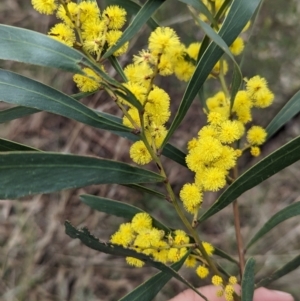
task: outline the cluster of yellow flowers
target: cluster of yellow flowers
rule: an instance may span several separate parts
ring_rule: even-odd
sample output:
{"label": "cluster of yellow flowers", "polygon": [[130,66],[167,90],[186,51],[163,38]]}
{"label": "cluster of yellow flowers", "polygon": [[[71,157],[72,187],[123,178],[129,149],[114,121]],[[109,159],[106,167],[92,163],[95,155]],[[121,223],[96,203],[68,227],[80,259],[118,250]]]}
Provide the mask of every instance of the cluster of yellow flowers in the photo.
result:
{"label": "cluster of yellow flowers", "polygon": [[[109,49],[116,44],[122,34],[121,29],[126,21],[126,11],[122,8],[116,5],[108,6],[101,14],[101,12],[96,2],[84,1],[77,3],[70,1],[64,1],[59,6],[56,0],[32,0],[33,7],[39,12],[45,14],[52,14],[56,13],[57,18],[63,22],[58,23],[51,28],[48,34],[53,38],[71,47],[77,48],[94,57],[96,61],[100,60],[102,55]],[[84,68],[85,76],[78,74],[74,75],[74,80],[78,87],[83,92],[92,92],[100,88],[101,84],[101,78],[92,70],[88,68]],[[128,41],[112,55],[119,56],[125,53],[128,47]]]}
{"label": "cluster of yellow flowers", "polygon": [[[236,164],[238,159],[246,149],[250,148],[250,151],[253,156],[257,156],[261,153],[259,146],[264,143],[267,136],[266,132],[262,127],[254,125],[246,132],[245,125],[252,120],[251,110],[253,107],[262,108],[268,107],[272,103],[274,96],[268,87],[265,79],[259,76],[255,76],[246,81],[245,90],[238,91],[231,109],[230,99],[225,96],[224,92],[219,92],[212,97],[208,98],[206,102],[209,111],[207,114],[208,124],[202,128],[198,133],[198,138],[193,138],[188,144],[188,153],[186,160],[188,168],[195,173],[195,182],[185,184],[180,192],[180,197],[186,210],[194,215],[200,208],[202,201],[203,192],[208,191],[217,191],[223,188],[227,182],[229,172]],[[241,139],[246,134],[246,142],[243,149],[239,149],[234,143]]]}
{"label": "cluster of yellow flowers", "polygon": [[[253,126],[246,132],[246,128],[246,124],[252,121],[252,108],[265,108],[271,105],[274,99],[274,94],[269,90],[266,80],[259,76],[255,76],[249,79],[245,79],[245,89],[238,92],[232,105],[230,102],[229,96],[227,91],[221,91],[206,100],[207,125],[202,128],[198,133],[198,137],[188,142],[188,153],[186,157],[186,162],[189,169],[195,173],[194,183],[188,183],[183,186],[180,192],[180,197],[187,212],[195,215],[200,208],[203,200],[203,192],[208,191],[217,191],[223,188],[231,179],[229,176],[229,171],[236,166],[238,157],[248,148],[253,156],[257,156],[261,153],[259,146],[264,143],[267,136],[266,130],[259,126]],[[215,78],[219,76],[223,78],[228,70],[228,64],[222,57],[212,70],[210,77]],[[214,16],[216,15],[224,3],[224,0],[216,0],[212,1],[204,0],[203,2]],[[238,55],[244,50],[244,43],[241,37],[238,37],[229,48],[233,55]],[[243,148],[239,148],[240,142],[245,133],[246,133],[246,142]],[[201,14],[198,16],[204,21],[208,21],[205,15]],[[249,21],[243,31],[247,30],[250,24]],[[198,57],[197,48],[194,55]]]}
{"label": "cluster of yellow flowers", "polygon": [[[186,211],[196,215],[201,206],[204,191],[217,191],[225,187],[227,181],[233,181],[228,174],[236,165],[238,159],[247,148],[253,156],[259,156],[260,147],[265,141],[267,134],[263,127],[253,125],[246,131],[246,125],[252,121],[252,108],[265,108],[271,105],[275,96],[269,89],[266,80],[258,75],[245,80],[244,89],[238,92],[232,104],[223,82],[223,90],[206,100],[207,125],[200,129],[197,137],[189,141],[186,162],[189,169],[195,173],[194,182],[185,184],[180,191],[180,198]],[[151,34],[148,40],[148,48],[133,56],[133,62],[123,70],[127,81],[123,84],[136,98],[144,109],[138,109],[118,95],[116,101],[124,112],[123,124],[141,133],[141,140],[134,143],[130,149],[130,156],[135,163],[143,165],[149,163],[158,152],[167,134],[166,124],[170,117],[170,98],[167,92],[153,83],[157,76],[168,76],[174,74],[180,81],[188,81],[194,73],[201,45],[198,41],[186,47],[180,40],[175,31],[168,27],[158,27]],[[119,40],[122,34],[121,29],[126,21],[126,11],[118,6],[109,6],[101,12],[96,2],[88,1],[73,2],[69,0],[61,1],[60,6],[56,0],[31,0],[34,8],[39,12],[45,14],[55,14],[62,21],[50,29],[49,36],[71,47],[79,49],[99,63],[103,54]],[[186,260],[184,265],[194,268],[198,262],[202,262],[195,270],[200,279],[207,277],[210,271],[202,258],[202,254],[190,240],[189,236],[182,230],[177,230],[167,233],[152,226],[152,218],[146,213],[137,213],[130,223],[121,224],[119,230],[111,236],[111,242],[150,256],[155,260],[164,263],[172,263],[181,259],[192,246],[193,250]],[[83,69],[86,76],[79,74],[74,75],[74,80],[81,92],[93,92],[101,87],[101,77],[90,68]],[[216,275],[212,277],[212,284],[222,287],[217,295],[224,295],[227,301],[233,300],[233,286],[237,281],[235,277],[230,277],[228,284],[224,284],[220,276]],[[209,77],[221,79],[228,72],[228,65],[225,59],[221,58],[214,67]],[[202,0],[214,17],[224,4],[224,0]],[[239,37],[229,46],[233,55],[239,55],[244,49],[243,39]],[[138,267],[143,266],[144,262],[136,258],[127,257],[126,261],[131,265]],[[127,51],[128,43],[126,43],[113,54],[118,57]],[[215,249],[208,243],[203,242],[203,246],[210,257]],[[241,148],[241,140],[245,135],[245,143]],[[207,21],[206,17],[200,13],[201,20]],[[219,21],[227,14],[225,10]],[[248,22],[243,31],[250,27]]]}
{"label": "cluster of yellow flowers", "polygon": [[195,57],[196,53],[193,49],[195,45],[199,49],[196,43],[187,48],[180,42],[179,38],[174,30],[168,27],[159,27],[150,34],[148,42],[148,49],[140,51],[139,55],[135,55],[133,59],[133,63],[129,65],[123,70],[128,80],[124,85],[128,89],[133,93],[143,106],[143,112],[139,112],[138,110],[123,99],[119,100],[128,107],[127,115],[123,117],[123,124],[129,127],[143,130],[148,143],[148,146],[141,140],[134,143],[130,149],[130,156],[134,162],[142,165],[150,162],[152,157],[149,151],[149,146],[155,153],[159,148],[167,133],[165,125],[170,116],[170,98],[166,91],[154,85],[154,80],[157,75],[166,76],[174,74],[180,79],[187,80],[190,78],[195,68],[195,66],[184,59],[184,55],[188,52]]}
{"label": "cluster of yellow flowers", "polygon": [[[120,225],[119,230],[112,235],[110,242],[136,251],[150,256],[155,260],[164,263],[173,263],[179,261],[187,252],[189,248],[194,246],[189,237],[183,230],[175,230],[169,233],[165,233],[165,231],[153,227],[152,223],[152,219],[148,213],[137,213],[132,219],[131,223],[125,223]],[[198,249],[194,249],[184,263],[186,267],[194,268],[201,259],[201,253]],[[205,278],[209,273],[209,271],[205,264],[201,264],[197,267],[196,272],[201,278]],[[143,261],[132,257],[125,257],[128,264],[138,267],[142,267],[145,263]],[[212,245],[206,242],[202,242],[203,246],[208,255],[212,256],[214,249]]]}
{"label": "cluster of yellow flowers", "polygon": [[235,289],[234,291],[234,286],[237,282],[237,278],[234,276],[229,277],[227,286],[223,284],[223,280],[220,276],[216,275],[214,275],[211,280],[213,285],[214,285],[221,288],[217,291],[217,296],[221,297],[222,296],[224,295],[226,301],[233,301],[234,299],[234,295]]}

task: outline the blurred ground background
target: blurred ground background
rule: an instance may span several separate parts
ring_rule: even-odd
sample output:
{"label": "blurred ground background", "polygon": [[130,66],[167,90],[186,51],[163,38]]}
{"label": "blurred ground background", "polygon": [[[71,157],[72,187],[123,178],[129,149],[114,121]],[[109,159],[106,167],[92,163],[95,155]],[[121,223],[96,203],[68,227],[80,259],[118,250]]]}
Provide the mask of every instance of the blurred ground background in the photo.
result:
{"label": "blurred ground background", "polygon": [[[88,193],[127,202],[148,210],[171,227],[180,228],[173,210],[168,203],[116,185],[102,185],[23,199],[19,201],[0,200],[0,300],[7,301],[39,300],[48,301],[97,301],[115,301],[157,272],[149,267],[138,269],[127,266],[122,258],[117,258],[91,250],[65,235],[63,222],[67,219],[77,226],[86,226],[97,236],[107,241],[122,220],[92,210],[79,202],[79,194]],[[271,109],[255,114],[255,121],[265,126],[288,100],[300,87],[300,47],[299,30],[300,3],[296,0],[266,0],[253,30],[253,34],[247,46],[243,68],[244,76],[250,77],[259,74],[267,78],[270,87],[276,95],[276,100]],[[92,155],[127,161],[129,142],[103,131],[99,131],[49,113],[40,113],[0,125],[1,137],[24,143],[41,149],[69,153]],[[242,222],[242,233],[246,241],[277,211],[294,202],[300,201],[300,164],[296,163],[240,197]],[[260,277],[272,271],[299,254],[300,246],[300,229],[299,218],[293,218],[271,231],[250,253],[256,257]],[[32,9],[29,0],[0,0],[0,23],[31,29],[44,33],[55,23],[55,18],[40,15]],[[231,208],[226,208],[215,217],[208,220],[199,229],[202,238],[237,256]],[[178,32],[184,42],[188,43],[200,36],[183,5],[176,3],[176,12],[172,6],[174,1],[167,1],[156,16],[161,24],[173,26]],[[0,67],[16,71],[62,90],[70,94],[76,92],[70,76],[57,71],[0,61]],[[172,141],[179,148],[185,151],[186,142],[196,134],[204,119],[200,104],[196,101]],[[264,156],[300,134],[299,116],[295,116],[263,149]],[[176,193],[192,175],[178,165],[164,160]],[[300,300],[299,278],[299,269],[271,286],[290,292]],[[105,94],[100,93],[83,101],[88,106],[104,111],[119,114]],[[163,83],[165,89],[170,93],[174,112],[184,92],[184,85],[172,78]],[[163,301],[185,289],[181,283],[171,280],[154,300]],[[131,54],[121,59],[122,66],[130,62],[132,53],[142,48],[149,32],[146,28],[132,44]],[[182,274],[196,286],[205,284],[189,270],[183,270]],[[215,196],[207,195],[206,206],[213,202]],[[234,274],[234,268],[223,262],[224,267]],[[1,109],[8,107],[1,103]],[[97,1],[102,5],[104,1]]]}

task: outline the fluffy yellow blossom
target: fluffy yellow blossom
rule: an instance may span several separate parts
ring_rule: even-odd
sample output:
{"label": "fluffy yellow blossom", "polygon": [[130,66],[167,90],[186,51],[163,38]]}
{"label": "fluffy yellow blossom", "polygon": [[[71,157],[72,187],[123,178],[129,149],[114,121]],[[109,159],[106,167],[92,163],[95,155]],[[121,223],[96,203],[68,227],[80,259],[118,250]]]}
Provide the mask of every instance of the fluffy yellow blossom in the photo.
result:
{"label": "fluffy yellow blossom", "polygon": [[223,117],[219,112],[215,112],[213,111],[209,113],[207,117],[208,122],[213,125],[221,125],[221,123],[225,121],[224,115]]}
{"label": "fluffy yellow blossom", "polygon": [[185,82],[189,80],[193,74],[195,70],[195,66],[191,63],[182,59],[180,61],[179,59],[176,65],[175,64],[174,72],[177,78],[182,81],[186,81]]}
{"label": "fluffy yellow blossom", "polygon": [[212,278],[212,284],[216,286],[222,285],[223,281],[223,280],[220,276],[216,275],[215,274]]}
{"label": "fluffy yellow blossom", "polygon": [[188,168],[192,171],[196,172],[203,169],[204,164],[205,162],[203,159],[201,152],[201,148],[199,148],[198,143],[199,143],[197,140],[197,146],[191,149],[189,154],[186,157],[186,161]]}
{"label": "fluffy yellow blossom", "polygon": [[190,153],[198,151],[201,155],[202,159],[205,163],[207,163],[211,162],[216,159],[221,155],[222,150],[222,146],[221,142],[217,139],[212,137],[207,137],[200,139],[197,148],[196,148]]}
{"label": "fluffy yellow blossom", "polygon": [[131,225],[132,229],[138,233],[140,233],[140,231],[142,231],[153,228],[152,227],[152,220],[150,215],[146,213],[137,213],[133,218],[131,222]]}
{"label": "fluffy yellow blossom", "polygon": [[240,157],[241,157],[242,153],[243,153],[241,149],[236,149],[235,152],[235,154],[237,158]]}
{"label": "fluffy yellow blossom", "polygon": [[[116,30],[110,30],[106,35],[106,40],[108,44],[109,48],[110,48],[115,45],[122,35],[122,31]],[[129,44],[130,43],[126,42],[117,50],[112,54],[115,56],[119,56],[125,53],[127,50]]]}
{"label": "fluffy yellow blossom", "polygon": [[124,125],[130,128],[135,128],[135,126],[136,125],[140,127],[140,119],[138,110],[135,108],[130,108],[127,113],[128,113],[135,123],[136,124],[134,125],[127,117],[128,116],[124,116],[122,120],[123,125]]}
{"label": "fluffy yellow blossom", "polygon": [[202,193],[200,189],[194,184],[186,183],[182,188],[180,192],[180,197],[186,210],[191,213],[193,214],[202,201]]}
{"label": "fluffy yellow blossom", "polygon": [[89,1],[83,1],[78,4],[78,13],[81,24],[85,23],[88,20],[98,19],[99,21],[100,15],[100,11],[96,1],[95,2]]}
{"label": "fluffy yellow blossom", "polygon": [[229,99],[226,99],[224,92],[219,92],[214,95],[214,96],[207,99],[206,102],[209,111],[213,111],[218,112],[222,115],[223,115],[225,119],[228,119],[229,118],[230,110],[230,103]]}
{"label": "fluffy yellow blossom", "polygon": [[223,75],[226,75],[228,71],[228,64],[225,59],[222,59],[217,62],[212,70],[210,76],[209,74],[209,78],[217,76],[220,74],[222,68],[222,70]]}
{"label": "fluffy yellow blossom", "polygon": [[116,5],[111,5],[113,6],[109,6],[103,11],[102,16],[108,20],[108,28],[111,29],[119,29],[125,24],[126,20],[126,16],[127,12],[122,8]]}
{"label": "fluffy yellow blossom", "polygon": [[146,50],[142,49],[144,50],[139,51],[139,55],[135,55],[133,56],[133,60],[134,64],[139,64],[137,65],[144,64],[155,64],[155,61],[153,55],[148,51],[150,50]]}
{"label": "fluffy yellow blossom", "polygon": [[201,45],[201,43],[197,42],[193,42],[195,43],[191,43],[186,50],[186,52],[190,57],[196,61],[197,61],[198,55]]}
{"label": "fluffy yellow blossom", "polygon": [[[215,126],[209,125],[202,127],[198,133],[198,135],[200,139],[204,139],[208,137],[210,137],[218,139],[219,133],[218,129]],[[220,113],[214,112],[215,113],[220,114],[222,117],[220,118],[224,119],[223,117]]]}
{"label": "fluffy yellow blossom", "polygon": [[233,55],[237,56],[238,55],[243,51],[244,47],[244,42],[242,38],[241,37],[237,37],[235,41],[233,42],[229,48]]}
{"label": "fluffy yellow blossom", "polygon": [[163,53],[172,54],[177,51],[177,47],[181,47],[181,44],[178,37],[176,33],[172,28],[168,27],[157,27],[151,34],[149,38],[149,48],[152,54],[156,56]]}
{"label": "fluffy yellow blossom", "polygon": [[63,23],[59,23],[52,27],[48,33],[52,38],[61,42],[67,45],[68,46],[72,47],[76,40],[75,34],[72,28],[71,28]]}
{"label": "fluffy yellow blossom", "polygon": [[196,270],[197,275],[202,279],[206,278],[208,276],[209,272],[208,268],[202,265],[199,265]]}
{"label": "fluffy yellow blossom", "polygon": [[106,40],[104,34],[106,30],[106,26],[104,21],[103,21],[98,18],[94,18],[87,20],[82,26],[82,37],[83,39],[88,41],[95,40],[95,42],[97,42],[99,47],[103,46]]}
{"label": "fluffy yellow blossom", "polygon": [[165,126],[161,125],[156,125],[153,121],[148,128],[150,132],[150,134],[154,142],[157,149],[161,146],[167,134],[167,130],[166,130]]}
{"label": "fluffy yellow blossom", "polygon": [[222,143],[226,143],[230,144],[237,140],[241,138],[239,127],[237,121],[233,121],[227,120],[220,125],[220,130],[219,139]]}
{"label": "fluffy yellow blossom", "polygon": [[67,7],[69,14],[66,13],[65,7],[61,4],[59,6],[56,14],[57,18],[62,20],[65,24],[72,28],[73,28],[76,26],[74,25],[77,19],[78,10],[78,6],[77,4],[73,2],[69,2],[67,5]]}
{"label": "fluffy yellow blossom", "polygon": [[234,276],[230,276],[228,282],[233,285],[237,283],[237,278]]}
{"label": "fluffy yellow blossom", "polygon": [[175,230],[174,233],[175,234],[174,241],[175,244],[178,245],[188,244],[190,239],[189,238],[187,234],[182,230]]}
{"label": "fluffy yellow blossom", "polygon": [[258,157],[259,156],[261,152],[259,147],[255,146],[252,146],[250,150],[251,155],[255,157]]}
{"label": "fluffy yellow blossom", "polygon": [[212,256],[215,249],[214,248],[210,243],[206,242],[202,242],[202,244],[205,250],[208,255],[208,256]]}
{"label": "fluffy yellow blossom", "polygon": [[190,255],[186,260],[184,264],[185,266],[190,268],[194,268],[197,263],[197,261],[195,257]]}
{"label": "fluffy yellow blossom", "polygon": [[227,301],[232,301],[234,300],[233,296],[234,292],[234,288],[233,285],[229,284],[225,286],[224,292],[224,296],[226,300]]}
{"label": "fluffy yellow blossom", "polygon": [[171,113],[169,108],[170,106],[170,98],[168,94],[162,89],[155,86],[154,87],[151,91],[148,96],[147,102],[145,106],[145,111],[149,119],[149,121],[154,122],[158,127],[158,125],[162,125],[167,122],[169,118]]}
{"label": "fluffy yellow blossom", "polygon": [[273,103],[274,97],[274,95],[269,89],[265,88],[266,89],[262,89],[257,93],[255,95],[253,103],[254,106],[260,108],[265,108],[269,106]]}
{"label": "fluffy yellow blossom", "polygon": [[168,261],[172,262],[176,262],[180,260],[186,253],[187,252],[187,248],[183,247],[185,248],[170,248],[168,252]]}
{"label": "fluffy yellow blossom", "polygon": [[128,81],[132,82],[137,83],[147,88],[149,85],[150,80],[152,77],[153,71],[148,64],[130,64],[125,67],[124,72],[128,80]]}
{"label": "fluffy yellow blossom", "polygon": [[86,21],[82,27],[82,29],[83,46],[85,50],[92,54],[97,54],[97,55],[101,53],[106,41],[105,34],[104,34],[106,29],[105,24],[104,22],[99,19],[92,19],[87,21]]}
{"label": "fluffy yellow blossom", "polygon": [[137,232],[139,233],[136,238],[133,244],[134,244],[134,246],[139,248],[141,249],[145,249],[151,247],[149,246],[154,246],[158,244],[158,243],[161,239],[161,235],[165,233],[161,233],[161,231],[155,228],[150,229],[142,229],[142,228]]}
{"label": "fluffy yellow blossom", "polygon": [[88,68],[84,68],[83,71],[85,72],[86,76],[79,74],[75,74],[73,77],[73,79],[80,91],[85,92],[91,92],[95,91],[100,88],[101,84],[101,79],[92,69]]}
{"label": "fluffy yellow blossom", "polygon": [[143,261],[133,257],[126,257],[126,262],[130,265],[136,267],[143,267],[145,263]]}
{"label": "fluffy yellow blossom", "polygon": [[152,249],[152,250],[151,254],[154,259],[155,260],[163,263],[167,263],[168,261],[168,254],[169,252],[168,245],[167,243],[163,241],[159,241],[155,246],[156,249]]}
{"label": "fluffy yellow blossom", "polygon": [[213,166],[224,170],[229,170],[235,166],[236,164],[237,156],[236,152],[232,147],[228,146],[224,146],[223,145],[222,150],[220,157],[215,161],[214,162]]}
{"label": "fluffy yellow blossom", "polygon": [[152,160],[152,158],[145,145],[143,142],[144,141],[137,141],[131,146],[130,151],[130,158],[136,163],[142,165],[144,165],[148,163]]}
{"label": "fluffy yellow blossom", "polygon": [[[129,81],[129,82],[124,83],[123,86],[129,90],[136,98],[141,104],[144,104],[145,100],[146,92],[147,92],[146,88],[138,83]],[[129,106],[129,107],[133,107],[129,102],[124,99],[120,97],[121,102]]]}
{"label": "fluffy yellow blossom", "polygon": [[56,0],[31,0],[32,5],[35,10],[42,14],[50,15],[54,13],[54,12],[57,8],[58,7],[57,2]]}
{"label": "fluffy yellow blossom", "polygon": [[196,147],[197,145],[197,139],[196,138],[192,138],[188,143],[187,148],[189,151]]}
{"label": "fluffy yellow blossom", "polygon": [[168,76],[174,73],[174,67],[172,63],[172,61],[169,56],[170,55],[162,54],[160,57],[158,67],[158,71],[161,76]]}
{"label": "fluffy yellow blossom", "polygon": [[233,112],[237,112],[240,110],[249,110],[252,106],[253,105],[250,98],[249,97],[248,93],[244,90],[240,90],[242,91],[238,91],[238,92],[236,95],[233,106]]}
{"label": "fluffy yellow blossom", "polygon": [[226,185],[226,177],[227,173],[226,170],[225,170],[218,168],[213,167],[211,168],[207,168],[202,175],[202,180],[203,190],[206,191],[217,191],[222,188]]}
{"label": "fluffy yellow blossom", "polygon": [[111,243],[117,244],[126,247],[132,243],[135,237],[134,232],[132,228],[130,223],[123,223],[125,224],[121,224],[119,230],[115,233],[112,236],[110,240]]}
{"label": "fluffy yellow blossom", "polygon": [[251,99],[256,97],[256,96],[261,90],[266,89],[267,89],[267,83],[266,79],[257,75],[253,77],[248,80],[246,80],[246,90]]}
{"label": "fluffy yellow blossom", "polygon": [[247,140],[250,145],[260,145],[264,143],[266,139],[267,135],[267,132],[262,127],[258,126],[253,126],[248,130],[247,135]]}

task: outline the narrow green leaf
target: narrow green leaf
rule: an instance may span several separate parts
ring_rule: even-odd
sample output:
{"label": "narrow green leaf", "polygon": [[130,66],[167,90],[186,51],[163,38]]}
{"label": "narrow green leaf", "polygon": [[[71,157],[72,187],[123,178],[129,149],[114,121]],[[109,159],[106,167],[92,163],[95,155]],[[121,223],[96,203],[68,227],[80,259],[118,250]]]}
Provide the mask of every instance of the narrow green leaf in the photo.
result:
{"label": "narrow green leaf", "polygon": [[95,112],[69,96],[61,92],[41,83],[9,71],[3,70],[0,69],[0,90],[1,100],[8,103],[29,107],[40,110],[43,110],[70,118],[97,128],[111,130],[126,131],[130,131],[132,130],[120,124],[115,123],[96,114]]}
{"label": "narrow green leaf", "polygon": [[159,192],[144,186],[136,184],[130,184],[128,185],[123,185],[125,186],[141,192],[152,195],[158,198],[162,199],[166,199],[166,196],[163,194]]}
{"label": "narrow green leaf", "polygon": [[112,47],[103,55],[103,59],[108,57],[111,55],[119,48],[125,43],[135,36],[141,28],[151,17],[154,12],[166,1],[164,0],[147,0],[147,1],[142,7],[133,20],[126,29],[123,33],[123,34],[116,44]]}
{"label": "narrow green leaf", "polygon": [[298,91],[286,104],[280,111],[273,119],[267,127],[266,130],[268,134],[267,139],[274,135],[280,128],[290,120],[297,114],[300,112],[300,91]]}
{"label": "narrow green leaf", "polygon": [[225,0],[220,8],[217,13],[215,17],[216,20],[218,21],[223,15],[226,11],[228,7],[231,4],[229,3],[233,1],[231,0]]}
{"label": "narrow green leaf", "polygon": [[246,263],[245,268],[242,279],[241,289],[242,297],[241,299],[244,301],[253,301],[254,290],[255,286],[254,279],[254,273],[255,261],[253,258],[249,258]]}
{"label": "narrow green leaf", "polygon": [[[41,112],[42,111],[35,109],[21,106],[17,106],[12,108],[11,108],[0,111],[0,123],[8,122],[9,121],[20,118],[26,116],[36,113]],[[78,100],[87,96],[91,95],[93,93],[78,93],[70,96],[71,97],[74,99]]]}
{"label": "narrow green leaf", "polygon": [[300,136],[289,142],[266,157],[249,169],[237,179],[234,183],[229,186],[212,206],[200,217],[199,222],[203,221],[215,214],[227,206],[236,199],[243,193],[248,190],[254,187],[286,167],[292,164],[300,159]]}
{"label": "narrow green leaf", "polygon": [[[160,272],[155,275],[122,298],[118,301],[151,301],[164,286],[172,277],[172,275],[164,273],[165,272]],[[178,272],[178,271],[182,266],[184,262],[189,254],[189,252],[187,252],[185,256],[179,261],[175,263],[170,266],[174,271]]]}
{"label": "narrow green leaf", "polygon": [[[132,205],[114,200],[106,198],[90,195],[80,195],[80,199],[83,203],[96,210],[102,212],[120,217],[126,218],[130,220],[138,213],[145,212],[141,209]],[[170,232],[170,229],[160,222],[151,216],[153,220],[153,226],[166,232]]]}
{"label": "narrow green leaf", "polygon": [[263,226],[254,236],[249,242],[246,247],[247,249],[256,242],[263,236],[280,223],[290,218],[295,216],[300,215],[300,202],[296,202],[296,203],[290,205],[278,212],[269,219]]}
{"label": "narrow green leaf", "polygon": [[7,60],[11,60],[31,64],[56,68],[75,73],[82,73],[80,64],[84,56],[80,52],[65,45],[57,41],[50,37],[31,30],[24,29],[1,24],[0,27],[0,59]]}
{"label": "narrow green leaf", "polygon": [[164,148],[162,152],[163,155],[169,158],[183,166],[187,167],[185,159],[186,155],[186,154],[172,145],[171,144],[167,144]]}
{"label": "narrow green leaf", "polygon": [[119,62],[116,57],[112,56],[111,56],[108,58],[110,62],[113,67],[122,78],[123,81],[126,82],[127,82],[127,78],[122,68],[119,63]]}
{"label": "narrow green leaf", "polygon": [[142,253],[138,253],[133,250],[123,248],[123,247],[109,243],[100,242],[97,238],[90,234],[86,228],[79,230],[72,226],[69,221],[65,221],[65,228],[66,234],[75,239],[77,238],[85,245],[92,249],[109,254],[120,256],[129,256],[137,258],[144,261],[154,267],[162,271],[163,272],[171,275],[178,280],[185,284],[199,295],[205,300],[208,301],[206,297],[199,293],[197,289],[193,286],[175,271],[170,267],[160,262],[152,260],[149,256],[147,256]]}
{"label": "narrow green leaf", "polygon": [[16,119],[26,116],[36,113],[41,112],[40,110],[30,108],[21,106],[18,106],[11,108],[0,111],[0,123],[3,123]]}
{"label": "narrow green leaf", "polygon": [[[106,4],[113,5],[118,5],[125,8],[125,10],[129,13],[133,15],[136,15],[139,11],[141,8],[142,7],[138,4],[130,0],[125,1],[123,0],[108,0],[105,2],[109,2]],[[159,25],[156,20],[152,17],[147,21],[147,25],[153,30],[160,26]]]}
{"label": "narrow green leaf", "polygon": [[[21,106],[18,106],[13,108],[1,111],[0,112],[0,123],[6,122],[15,119],[22,117],[42,111],[38,110]],[[186,154],[172,145],[171,144],[167,144],[162,153],[165,156],[171,159],[181,165],[186,166],[185,159]],[[128,128],[128,132],[123,131],[110,131],[119,136],[130,140],[135,142],[135,141],[139,140],[139,136],[136,135],[129,132],[132,130]],[[102,118],[109,120],[122,126],[122,119],[116,116],[106,113],[97,111],[93,111]],[[72,95],[72,99],[73,97],[75,95]]]}
{"label": "narrow green leaf", "polygon": [[[119,89],[112,90],[116,95],[121,97],[128,101],[131,104],[139,110],[143,110],[143,106],[142,105],[133,94],[131,91],[126,88],[122,86],[120,86]],[[109,87],[108,88],[109,90]]]}
{"label": "narrow green leaf", "polygon": [[214,247],[215,248],[214,255],[216,255],[233,263],[237,265],[239,265],[239,262],[228,254],[222,250],[218,248]]}
{"label": "narrow green leaf", "polygon": [[[224,52],[216,43],[212,42],[205,51],[202,56],[197,65],[194,73],[188,84],[179,108],[173,121],[169,129],[168,133],[162,146],[163,147],[180,124],[197,94],[213,68]],[[224,40],[227,45],[231,45],[236,38],[241,32],[246,24],[251,18],[261,0],[234,0],[218,34]]]}
{"label": "narrow green leaf", "polygon": [[204,31],[206,35],[224,51],[232,61],[234,64],[234,69],[232,82],[231,91],[231,97],[230,101],[232,106],[236,95],[239,90],[242,83],[243,79],[242,73],[239,66],[231,52],[229,48],[225,42],[209,25],[202,21],[199,17],[194,14],[194,18],[199,25]]}
{"label": "narrow green leaf", "polygon": [[177,0],[179,1],[186,4],[191,6],[193,7],[206,16],[210,23],[211,22],[212,24],[216,24],[216,22],[214,18],[209,10],[203,2],[196,0]]}
{"label": "narrow green leaf", "polygon": [[298,268],[300,265],[300,254],[293,259],[269,276],[259,281],[256,286],[259,287],[266,287],[273,282]]}
{"label": "narrow green leaf", "polygon": [[0,198],[9,198],[11,199],[33,194],[54,192],[64,189],[82,187],[97,184],[108,184],[112,183],[121,184],[127,184],[153,182],[159,182],[163,181],[163,177],[152,172],[120,162],[90,157],[63,154],[31,152],[18,152],[16,153],[4,153],[0,154],[0,180],[1,184],[0,193]]}
{"label": "narrow green leaf", "polygon": [[15,142],[11,141],[6,139],[0,138],[0,152],[18,151],[41,151],[37,149],[32,147]]}

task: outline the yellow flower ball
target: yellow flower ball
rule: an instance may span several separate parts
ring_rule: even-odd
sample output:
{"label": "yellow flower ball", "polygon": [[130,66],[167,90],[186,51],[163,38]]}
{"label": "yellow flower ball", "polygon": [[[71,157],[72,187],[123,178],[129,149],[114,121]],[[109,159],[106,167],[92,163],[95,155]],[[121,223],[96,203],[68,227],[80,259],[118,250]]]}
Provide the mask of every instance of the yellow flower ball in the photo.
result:
{"label": "yellow flower ball", "polygon": [[196,270],[196,274],[202,279],[206,278],[209,274],[209,272],[208,268],[202,265],[199,265]]}
{"label": "yellow flower ball", "polygon": [[241,37],[237,37],[236,39],[229,48],[233,55],[237,56],[237,55],[241,54],[242,50],[243,52],[244,46],[244,42],[242,38]]}
{"label": "yellow flower ball", "polygon": [[108,20],[108,28],[111,29],[119,29],[125,24],[126,20],[126,15],[127,13],[125,9],[120,7],[116,5],[113,5],[109,6],[103,11],[102,16],[104,19]]}
{"label": "yellow flower ball", "polygon": [[214,275],[212,278],[212,283],[213,285],[218,286],[222,284],[223,283],[223,279],[219,276],[218,275]]}
{"label": "yellow flower ball", "polygon": [[148,230],[152,228],[152,219],[150,215],[146,213],[142,212],[143,213],[137,213],[133,218],[131,222],[131,226],[132,228],[135,232],[140,233],[141,231]]}
{"label": "yellow flower ball", "polygon": [[57,8],[58,7],[57,2],[56,0],[32,0],[31,2],[33,6],[33,8],[37,11],[42,14],[50,15],[54,13],[54,12]]}
{"label": "yellow flower ball", "polygon": [[250,145],[260,145],[264,143],[266,139],[267,135],[267,132],[262,127],[258,126],[253,126],[248,130],[247,135],[247,140]]}
{"label": "yellow flower ball", "polygon": [[143,262],[143,261],[136,258],[130,257],[126,257],[126,262],[130,265],[136,267],[138,267],[139,268],[144,266],[145,262]]}
{"label": "yellow flower ball", "polygon": [[152,160],[152,158],[148,150],[143,142],[144,141],[137,141],[131,146],[130,151],[130,158],[136,163],[142,165],[144,165],[148,163]]}

